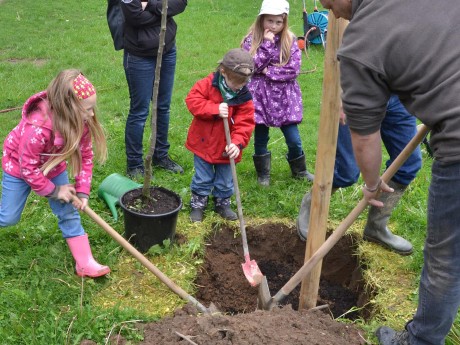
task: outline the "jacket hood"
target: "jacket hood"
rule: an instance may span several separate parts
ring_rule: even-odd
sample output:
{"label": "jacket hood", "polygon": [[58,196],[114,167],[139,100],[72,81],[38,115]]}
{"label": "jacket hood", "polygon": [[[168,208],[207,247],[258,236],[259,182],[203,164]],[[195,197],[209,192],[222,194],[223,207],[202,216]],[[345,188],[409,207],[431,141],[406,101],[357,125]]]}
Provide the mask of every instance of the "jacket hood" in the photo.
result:
{"label": "jacket hood", "polygon": [[30,97],[25,103],[22,110],[22,120],[32,124],[37,124],[40,126],[45,127],[52,128],[51,112],[48,104],[46,91],[42,91]]}

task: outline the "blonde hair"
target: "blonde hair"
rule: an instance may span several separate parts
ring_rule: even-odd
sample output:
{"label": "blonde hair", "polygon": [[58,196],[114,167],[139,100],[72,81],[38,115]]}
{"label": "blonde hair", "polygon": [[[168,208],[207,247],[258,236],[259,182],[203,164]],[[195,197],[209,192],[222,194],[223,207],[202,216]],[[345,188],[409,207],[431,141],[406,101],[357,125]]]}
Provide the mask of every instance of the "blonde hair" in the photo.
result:
{"label": "blonde hair", "polygon": [[[280,56],[279,58],[280,62],[277,66],[282,66],[287,64],[291,56],[291,49],[293,42],[294,34],[289,30],[288,25],[288,14],[282,14],[284,27],[280,33]],[[251,47],[249,51],[252,56],[254,56],[257,50],[263,42],[264,38],[264,28],[263,24],[265,15],[259,15],[256,20],[251,26],[245,38],[252,34],[252,42]],[[243,38],[243,42],[240,44],[243,44],[244,40]]]}
{"label": "blonde hair", "polygon": [[[73,88],[73,81],[81,72],[75,69],[62,70],[52,81],[47,88],[47,98],[52,114],[53,132],[58,132],[64,140],[64,145],[62,151],[58,154],[51,154],[52,158],[45,163],[41,168],[45,176],[53,168],[63,161],[67,160],[69,164],[69,168],[74,177],[81,172],[82,166],[82,158],[79,145],[83,135],[85,127],[85,123],[82,114],[86,111],[81,102],[77,97]],[[96,116],[96,112],[94,109],[94,116],[90,117],[86,120],[92,140],[95,144],[94,154],[96,159],[101,163],[105,162],[107,155],[107,149],[105,135],[104,131]]]}

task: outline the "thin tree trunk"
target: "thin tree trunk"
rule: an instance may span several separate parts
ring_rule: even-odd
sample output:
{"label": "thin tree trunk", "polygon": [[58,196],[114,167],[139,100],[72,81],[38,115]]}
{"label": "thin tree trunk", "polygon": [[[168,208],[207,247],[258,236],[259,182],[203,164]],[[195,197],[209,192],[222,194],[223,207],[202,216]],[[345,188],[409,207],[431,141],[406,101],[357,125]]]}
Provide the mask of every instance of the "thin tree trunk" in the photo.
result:
{"label": "thin tree trunk", "polygon": [[145,171],[144,176],[144,181],[142,193],[144,198],[150,198],[150,185],[152,173],[152,160],[155,149],[157,133],[157,110],[159,86],[163,52],[165,44],[166,25],[167,21],[168,0],[162,0],[162,8],[161,27],[159,41],[159,45],[155,72],[155,76],[152,99],[151,124],[150,145],[149,150],[144,160],[144,167]]}

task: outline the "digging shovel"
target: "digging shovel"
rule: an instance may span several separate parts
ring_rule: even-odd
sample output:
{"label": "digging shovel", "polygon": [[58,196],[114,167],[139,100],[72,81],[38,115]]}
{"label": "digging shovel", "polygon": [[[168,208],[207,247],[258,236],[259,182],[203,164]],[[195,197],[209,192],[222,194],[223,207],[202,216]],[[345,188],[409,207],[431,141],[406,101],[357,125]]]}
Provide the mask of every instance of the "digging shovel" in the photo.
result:
{"label": "digging shovel", "polygon": [[83,211],[99,225],[117,242],[133,256],[145,267],[150,271],[162,282],[176,294],[188,302],[190,302],[200,310],[203,314],[210,314],[218,312],[216,308],[212,302],[208,309],[176,284],[153,264],[124,238],[109,225],[87,205]]}
{"label": "digging shovel", "polygon": [[[242,265],[243,270],[244,274],[251,286],[257,286],[260,282],[262,278],[262,274],[255,260],[251,260],[250,258],[247,240],[245,225],[243,217],[241,200],[237,177],[236,170],[235,162],[233,158],[229,158],[231,167],[232,174],[237,205],[237,208],[243,245],[243,250],[245,262]],[[227,144],[229,146],[231,143],[231,139],[228,121],[225,117],[223,120]]]}
{"label": "digging shovel", "polygon": [[[291,292],[331,249],[340,239],[346,231],[353,223],[361,213],[368,205],[364,197],[358,204],[340,224],[336,229],[301,268],[297,272],[279,291],[274,297],[270,297],[267,279],[264,275],[259,286],[258,303],[258,308],[266,310],[270,310],[284,299]],[[390,180],[420,143],[424,140],[429,130],[425,125],[419,125],[417,133],[383,174],[381,178],[386,184]]]}

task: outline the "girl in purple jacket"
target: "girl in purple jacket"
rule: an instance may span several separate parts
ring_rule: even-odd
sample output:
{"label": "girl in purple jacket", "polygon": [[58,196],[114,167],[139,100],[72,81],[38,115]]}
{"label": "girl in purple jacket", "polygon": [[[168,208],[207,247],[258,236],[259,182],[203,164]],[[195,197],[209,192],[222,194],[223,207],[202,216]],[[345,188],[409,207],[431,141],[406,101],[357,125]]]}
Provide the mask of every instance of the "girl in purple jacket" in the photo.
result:
{"label": "girl in purple jacket", "polygon": [[300,88],[296,79],[300,72],[301,58],[301,53],[294,35],[288,28],[289,3],[284,0],[264,0],[259,14],[242,43],[242,47],[254,57],[255,71],[248,86],[252,94],[255,108],[254,153],[253,158],[259,184],[268,187],[270,180],[271,154],[267,147],[270,127],[279,127],[284,135],[288,149],[287,158],[293,177],[298,178],[305,178],[312,182],[314,176],[307,171],[305,155],[303,151],[298,125],[302,120],[302,98]]}
{"label": "girl in purple jacket", "polygon": [[[46,90],[34,95],[27,100],[23,107],[21,121],[7,136],[4,142],[2,164],[3,173],[2,182],[2,195],[0,209],[0,226],[4,227],[18,223],[31,190],[41,196],[47,197],[52,211],[58,217],[58,224],[76,262],[76,272],[78,276],[99,277],[110,272],[109,267],[98,264],[93,258],[87,235],[83,229],[77,209],[84,209],[88,203],[92,178],[93,158],[92,139],[96,145],[95,153],[100,162],[104,162],[107,156],[107,148],[103,130],[95,114],[96,98],[95,88],[79,70],[63,70],[50,84]],[[75,183],[70,185],[67,173],[67,160]]]}

